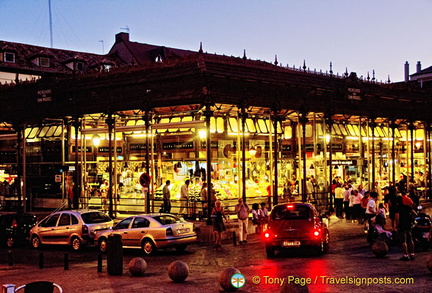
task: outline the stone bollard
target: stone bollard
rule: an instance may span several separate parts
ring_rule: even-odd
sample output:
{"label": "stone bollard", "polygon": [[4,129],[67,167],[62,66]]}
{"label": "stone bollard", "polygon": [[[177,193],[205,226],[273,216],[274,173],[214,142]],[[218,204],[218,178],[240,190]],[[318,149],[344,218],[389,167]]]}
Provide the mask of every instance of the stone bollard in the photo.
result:
{"label": "stone bollard", "polygon": [[108,236],[107,245],[107,271],[109,275],[122,275],[123,271],[123,252],[121,235],[115,234],[113,235]]}
{"label": "stone bollard", "polygon": [[221,271],[219,275],[219,283],[222,288],[227,292],[231,292],[235,291],[239,288],[240,288],[245,284],[245,280],[243,279],[237,279],[238,283],[233,284],[232,279],[233,277],[237,275],[241,276],[241,272],[237,269],[233,267],[229,267]]}

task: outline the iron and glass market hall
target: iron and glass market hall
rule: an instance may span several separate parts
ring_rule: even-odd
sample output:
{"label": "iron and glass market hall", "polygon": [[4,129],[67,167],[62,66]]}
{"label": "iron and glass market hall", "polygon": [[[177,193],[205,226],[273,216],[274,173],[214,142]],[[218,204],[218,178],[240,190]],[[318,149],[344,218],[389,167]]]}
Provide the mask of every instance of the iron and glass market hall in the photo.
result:
{"label": "iron and glass market hall", "polygon": [[[423,69],[417,64],[417,73],[409,75],[409,65],[405,64],[406,80],[401,82],[378,82],[374,77],[358,77],[356,73],[334,74],[331,69],[326,72],[311,70],[304,65],[298,68],[284,66],[276,61],[272,63],[247,58],[246,51],[239,57],[205,53],[201,45],[197,52],[129,41],[129,33],[118,33],[109,54],[100,55],[0,41],[0,177],[1,209],[23,209],[29,211],[41,208],[53,209],[65,205],[76,208],[101,207],[101,198],[106,195],[110,215],[124,211],[146,212],[159,211],[163,185],[170,179],[172,201],[180,200],[180,187],[189,179],[189,200],[198,204],[203,183],[213,187],[218,198],[224,201],[241,197],[247,201],[256,200],[267,202],[270,206],[287,200],[287,193],[302,202],[311,201],[328,210],[334,204],[330,184],[336,180],[348,181],[369,189],[397,184],[415,187],[418,192],[429,197],[431,162],[431,88],[428,82],[431,68]],[[101,185],[108,187],[104,196]]]}

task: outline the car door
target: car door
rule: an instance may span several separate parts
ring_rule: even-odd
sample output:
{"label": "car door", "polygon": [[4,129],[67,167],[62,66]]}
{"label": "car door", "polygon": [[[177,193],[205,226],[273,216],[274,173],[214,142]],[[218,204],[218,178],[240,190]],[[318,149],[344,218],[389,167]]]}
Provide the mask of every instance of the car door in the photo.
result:
{"label": "car door", "polygon": [[138,216],[134,218],[131,228],[128,233],[127,240],[127,246],[141,247],[141,241],[147,234],[149,229],[150,223],[150,222],[147,218]]}
{"label": "car door", "polygon": [[57,236],[55,234],[55,229],[57,225],[58,220],[60,216],[60,214],[54,214],[39,224],[38,230],[38,234],[42,243],[45,244],[55,244]]}
{"label": "car door", "polygon": [[122,245],[125,246],[129,246],[129,226],[133,219],[133,217],[128,217],[130,218],[127,218],[118,223],[113,229],[115,234],[117,234],[121,235],[122,239]]}
{"label": "car door", "polygon": [[73,230],[71,227],[71,218],[69,213],[62,213],[59,219],[57,226],[54,228],[56,237],[55,238],[56,243],[59,244],[69,244],[70,242],[70,236],[73,232]]}

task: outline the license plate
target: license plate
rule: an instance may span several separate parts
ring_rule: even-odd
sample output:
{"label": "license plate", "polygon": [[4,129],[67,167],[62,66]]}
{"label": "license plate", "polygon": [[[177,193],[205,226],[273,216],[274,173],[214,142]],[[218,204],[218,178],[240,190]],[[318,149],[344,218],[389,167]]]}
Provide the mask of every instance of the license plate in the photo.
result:
{"label": "license plate", "polygon": [[177,229],[177,232],[178,234],[189,233],[190,229],[188,228],[184,228],[182,229]]}
{"label": "license plate", "polygon": [[284,247],[299,247],[301,245],[300,241],[284,241],[283,244]]}
{"label": "license plate", "polygon": [[431,232],[423,232],[423,238],[428,238],[430,233]]}

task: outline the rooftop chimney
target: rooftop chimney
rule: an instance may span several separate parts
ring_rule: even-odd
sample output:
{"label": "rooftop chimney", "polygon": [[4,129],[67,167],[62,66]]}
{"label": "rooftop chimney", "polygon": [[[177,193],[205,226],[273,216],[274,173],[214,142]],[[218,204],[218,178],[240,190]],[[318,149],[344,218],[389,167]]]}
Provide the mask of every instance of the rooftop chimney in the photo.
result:
{"label": "rooftop chimney", "polygon": [[408,82],[409,80],[409,64],[407,60],[404,66],[405,82]]}
{"label": "rooftop chimney", "polygon": [[116,33],[115,41],[116,43],[123,42],[129,42],[129,33],[122,32],[117,34]]}
{"label": "rooftop chimney", "polygon": [[416,73],[420,73],[421,71],[421,63],[422,62],[418,61],[416,67]]}

